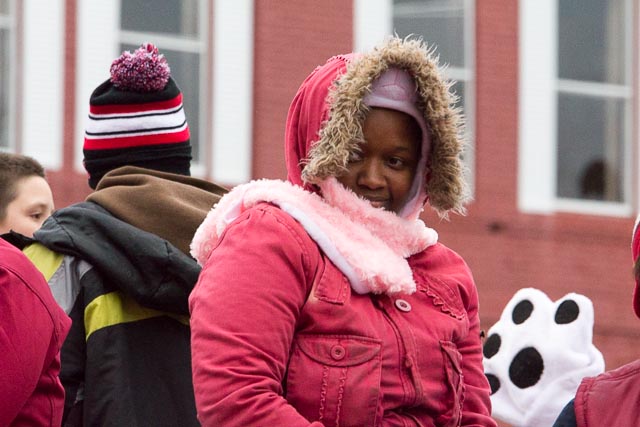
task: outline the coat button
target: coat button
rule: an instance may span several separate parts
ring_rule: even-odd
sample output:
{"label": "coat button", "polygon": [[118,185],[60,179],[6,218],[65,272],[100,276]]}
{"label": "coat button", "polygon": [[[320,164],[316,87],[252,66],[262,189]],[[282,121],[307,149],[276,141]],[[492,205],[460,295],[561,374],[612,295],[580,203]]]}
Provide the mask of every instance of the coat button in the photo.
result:
{"label": "coat button", "polygon": [[346,349],[341,345],[337,344],[332,347],[330,351],[331,357],[335,360],[340,360],[344,358],[346,354]]}
{"label": "coat button", "polygon": [[394,301],[396,306],[400,311],[407,312],[411,311],[411,304],[406,301],[402,299],[398,299]]}

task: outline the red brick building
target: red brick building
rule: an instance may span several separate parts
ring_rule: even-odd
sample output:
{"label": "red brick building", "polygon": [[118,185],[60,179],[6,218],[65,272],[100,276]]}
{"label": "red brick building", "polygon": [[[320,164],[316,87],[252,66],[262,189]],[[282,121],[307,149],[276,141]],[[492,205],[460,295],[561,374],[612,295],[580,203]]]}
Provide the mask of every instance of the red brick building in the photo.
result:
{"label": "red brick building", "polygon": [[[632,279],[629,247],[632,224],[639,210],[640,180],[640,154],[638,148],[638,7],[632,0],[569,2],[554,0],[472,0],[418,1],[364,0],[284,1],[278,0],[108,1],[52,0],[45,2],[10,0],[0,11],[6,18],[2,33],[10,46],[2,70],[5,133],[0,141],[0,149],[31,154],[46,164],[58,208],[80,200],[89,192],[82,166],[82,130],[91,90],[108,77],[108,66],[123,48],[131,49],[143,41],[155,42],[166,55],[189,104],[185,106],[197,147],[194,175],[233,185],[256,177],[284,178],[283,138],[287,108],[297,88],[310,71],[331,55],[370,46],[386,34],[403,28],[438,39],[437,49],[451,64],[449,71],[463,100],[472,148],[467,155],[475,194],[467,216],[441,221],[428,211],[424,220],[438,231],[441,241],[458,251],[472,268],[480,293],[483,328],[489,329],[517,288],[538,287],[554,299],[575,291],[592,299],[595,309],[594,340],[610,369],[639,357],[640,322],[631,312]],[[608,168],[594,179],[600,192],[594,197],[577,192],[580,167],[588,164],[590,152],[597,152]],[[600,29],[583,34],[584,28]]]}

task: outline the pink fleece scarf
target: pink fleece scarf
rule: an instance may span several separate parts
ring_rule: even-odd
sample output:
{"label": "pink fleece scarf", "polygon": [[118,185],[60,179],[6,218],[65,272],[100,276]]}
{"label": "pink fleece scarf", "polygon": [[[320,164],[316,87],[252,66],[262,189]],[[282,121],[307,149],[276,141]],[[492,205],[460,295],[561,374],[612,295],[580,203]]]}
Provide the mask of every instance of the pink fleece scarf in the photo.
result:
{"label": "pink fleece scarf", "polygon": [[195,233],[191,246],[191,253],[202,266],[210,256],[215,243],[226,227],[244,211],[262,202],[274,204],[297,220],[328,257],[347,277],[353,290],[359,294],[374,293],[413,293],[416,289],[412,271],[406,259],[412,255],[420,252],[437,242],[437,233],[428,227],[419,219],[412,220],[401,218],[394,213],[375,208],[331,177],[320,184],[323,197],[288,182],[277,180],[258,180],[236,187],[216,204]]}

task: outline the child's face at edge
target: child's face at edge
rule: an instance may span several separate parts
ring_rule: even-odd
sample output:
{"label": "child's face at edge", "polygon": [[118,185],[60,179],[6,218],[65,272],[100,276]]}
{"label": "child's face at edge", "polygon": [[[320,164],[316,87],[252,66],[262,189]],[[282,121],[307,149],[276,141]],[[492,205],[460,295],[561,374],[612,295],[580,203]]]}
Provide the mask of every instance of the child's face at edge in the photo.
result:
{"label": "child's face at edge", "polygon": [[44,178],[37,176],[30,176],[20,180],[16,184],[17,197],[10,202],[6,210],[6,215],[4,219],[0,220],[0,234],[9,232],[11,230],[32,238],[34,232],[40,228],[43,223],[52,213],[54,209],[54,205],[52,193],[50,187]]}
{"label": "child's face at edge", "polygon": [[364,139],[367,143],[360,145],[361,153],[353,154],[347,168],[347,172],[341,176],[337,177],[338,181],[361,197],[367,200],[375,207],[398,213],[406,203],[414,180],[420,155],[421,133],[419,126],[412,117],[399,111],[382,108],[372,108],[365,119],[363,126]]}

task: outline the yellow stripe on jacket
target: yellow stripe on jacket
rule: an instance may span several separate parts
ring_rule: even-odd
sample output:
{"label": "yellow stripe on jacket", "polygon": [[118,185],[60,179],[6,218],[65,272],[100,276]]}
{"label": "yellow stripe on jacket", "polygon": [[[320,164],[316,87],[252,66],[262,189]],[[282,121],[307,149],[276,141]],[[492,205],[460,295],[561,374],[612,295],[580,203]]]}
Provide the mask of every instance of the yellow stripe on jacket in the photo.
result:
{"label": "yellow stripe on jacket", "polygon": [[85,309],[84,316],[86,335],[86,341],[92,333],[104,328],[122,323],[133,322],[163,316],[168,316],[188,326],[189,326],[189,317],[185,315],[179,315],[165,312],[141,306],[130,297],[123,294],[121,292],[115,291],[100,296],[94,299]]}
{"label": "yellow stripe on jacket", "polygon": [[34,243],[24,248],[23,252],[43,275],[48,282],[63,262],[64,255],[53,251],[39,243]]}

